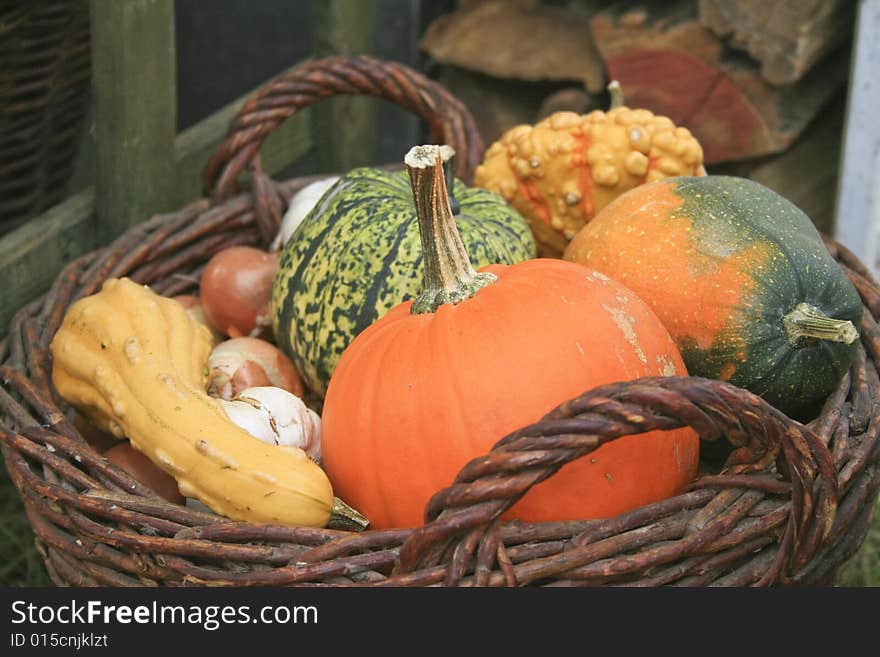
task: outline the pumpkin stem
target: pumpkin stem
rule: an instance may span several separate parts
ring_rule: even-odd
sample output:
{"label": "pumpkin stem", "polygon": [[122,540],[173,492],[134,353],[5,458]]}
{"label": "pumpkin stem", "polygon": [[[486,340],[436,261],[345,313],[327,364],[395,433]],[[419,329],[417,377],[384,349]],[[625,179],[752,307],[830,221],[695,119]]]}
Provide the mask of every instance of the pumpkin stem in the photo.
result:
{"label": "pumpkin stem", "polygon": [[353,508],[337,497],[334,497],[331,512],[331,516],[327,526],[330,528],[357,531],[363,531],[369,524],[369,520]]}
{"label": "pumpkin stem", "polygon": [[859,332],[851,321],[831,318],[814,306],[801,302],[795,308],[783,317],[783,322],[789,343],[793,346],[797,347],[803,339],[814,339],[847,344],[852,344],[859,336]]}
{"label": "pumpkin stem", "polygon": [[481,288],[498,280],[495,275],[487,272],[478,273],[474,270],[457,229],[449,199],[443,162],[449,160],[455,151],[449,146],[424,145],[412,148],[407,154],[404,161],[408,171],[418,220],[424,261],[424,288],[412,305],[412,314],[434,313],[441,305],[448,303],[454,304],[469,298]]}
{"label": "pumpkin stem", "polygon": [[625,102],[622,88],[618,80],[611,80],[606,88],[610,95],[610,101],[609,110],[624,106]]}

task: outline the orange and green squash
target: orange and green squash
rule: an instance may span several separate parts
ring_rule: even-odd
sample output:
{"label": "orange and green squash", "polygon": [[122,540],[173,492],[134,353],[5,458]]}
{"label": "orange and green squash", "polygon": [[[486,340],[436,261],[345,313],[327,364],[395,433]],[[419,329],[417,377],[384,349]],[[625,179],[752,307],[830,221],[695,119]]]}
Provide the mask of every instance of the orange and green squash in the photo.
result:
{"label": "orange and green squash", "polygon": [[563,257],[601,271],[635,292],[653,308],[677,343],[691,375],[722,379],[754,392],[784,412],[797,417],[807,414],[835,388],[854,359],[863,305],[852,283],[830,255],[810,218],[784,197],[756,182],[745,178],[716,176],[680,177],[652,183],[627,192],[605,208],[572,240]]}

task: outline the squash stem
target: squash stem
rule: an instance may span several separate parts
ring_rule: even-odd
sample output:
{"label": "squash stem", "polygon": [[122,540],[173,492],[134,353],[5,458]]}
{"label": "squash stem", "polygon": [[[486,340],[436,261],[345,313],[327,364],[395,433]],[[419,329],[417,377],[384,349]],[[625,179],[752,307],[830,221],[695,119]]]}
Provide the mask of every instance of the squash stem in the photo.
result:
{"label": "squash stem", "polygon": [[488,272],[478,273],[474,270],[457,229],[449,199],[443,163],[451,158],[454,153],[453,149],[447,146],[426,145],[413,147],[407,154],[404,161],[408,171],[418,220],[424,261],[424,288],[412,305],[412,314],[434,313],[442,304],[454,304],[469,298],[481,288],[495,282],[496,276]]}
{"label": "squash stem", "polygon": [[831,318],[814,306],[801,302],[795,308],[783,317],[783,322],[789,343],[793,346],[798,346],[802,339],[814,339],[847,344],[852,344],[859,336],[859,332],[851,321]]}
{"label": "squash stem", "polygon": [[353,508],[337,497],[334,497],[331,512],[331,516],[327,526],[334,529],[340,529],[358,531],[363,531],[369,524],[369,520]]}
{"label": "squash stem", "polygon": [[624,106],[625,102],[623,91],[620,84],[616,79],[609,82],[606,88],[610,96],[610,101],[609,110]]}

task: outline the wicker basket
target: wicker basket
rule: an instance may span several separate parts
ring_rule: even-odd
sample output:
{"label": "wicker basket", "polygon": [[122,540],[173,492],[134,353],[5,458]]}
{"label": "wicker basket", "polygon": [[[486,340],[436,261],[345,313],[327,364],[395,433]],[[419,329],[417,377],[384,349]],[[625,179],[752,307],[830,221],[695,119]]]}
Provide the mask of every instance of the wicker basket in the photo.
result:
{"label": "wicker basket", "polygon": [[0,148],[0,233],[4,233],[22,221],[47,209],[63,198],[71,175],[88,105],[91,72],[88,0],[48,0],[37,2],[4,2],[0,5]]}
{"label": "wicker basket", "polygon": [[[460,154],[458,174],[468,180],[483,148],[466,108],[441,87],[405,67],[366,58],[335,57],[313,62],[267,85],[240,111],[224,143],[205,169],[205,182],[214,197],[138,225],[107,247],[70,263],[49,292],[18,312],[0,356],[0,408],[5,416],[0,441],[7,469],[19,491],[51,577],[57,584],[135,586],[226,585],[498,586],[529,585],[777,585],[833,583],[837,569],[859,548],[870,524],[880,484],[880,411],[877,363],[880,358],[880,289],[862,265],[845,249],[829,241],[829,248],[858,287],[866,306],[861,345],[854,365],[815,421],[804,427],[753,395],[725,383],[691,377],[651,378],[600,387],[564,404],[537,423],[502,439],[488,454],[467,464],[449,488],[437,492],[426,508],[425,525],[412,529],[355,532],[234,522],[163,501],[98,454],[79,435],[51,385],[48,345],[71,301],[96,291],[107,277],[126,275],[165,294],[184,293],[195,287],[201,267],[214,252],[233,244],[269,245],[288,198],[311,178],[275,183],[261,170],[257,153],[260,143],[275,126],[304,106],[333,94],[368,94],[393,101],[419,114],[432,129],[431,140],[451,143]],[[621,436],[685,425],[693,427],[704,441],[728,440],[734,447],[722,471],[701,476],[687,492],[610,519],[529,524],[500,519],[500,514],[534,484],[554,474],[561,466]],[[247,167],[251,192],[235,193],[236,182]]]}

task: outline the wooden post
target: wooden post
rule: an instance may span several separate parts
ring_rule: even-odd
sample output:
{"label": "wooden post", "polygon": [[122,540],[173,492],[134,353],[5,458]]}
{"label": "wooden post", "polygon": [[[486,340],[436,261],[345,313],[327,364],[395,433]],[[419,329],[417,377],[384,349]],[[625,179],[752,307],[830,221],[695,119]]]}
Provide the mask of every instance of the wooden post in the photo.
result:
{"label": "wooden post", "polygon": [[840,172],[835,222],[835,238],[854,252],[876,275],[880,274],[877,260],[880,237],[880,130],[877,123],[877,109],[880,105],[880,90],[876,76],[880,68],[880,42],[876,39],[880,26],[880,0],[863,0],[859,3],[843,150],[843,160]]}
{"label": "wooden post", "polygon": [[[126,230],[156,213],[176,210],[200,196],[200,168],[225,135],[230,122],[253,89],[177,136],[176,131],[176,73],[173,0],[92,0],[90,9],[93,75],[92,110],[94,135],[85,136],[76,194],[0,239],[0,276],[7,284],[7,291],[0,298],[0,339],[7,333],[9,319],[26,303],[45,291],[65,263],[87,251],[106,244]],[[376,140],[375,102],[370,99],[341,98],[318,105],[319,122],[309,108],[277,129],[261,148],[262,163],[271,176],[310,151],[327,157],[327,170],[342,170],[336,167],[373,163]],[[316,52],[374,53],[375,0],[316,1]],[[316,127],[323,140],[313,146],[309,128]],[[319,173],[318,162],[308,161],[308,173]],[[367,102],[364,111],[355,104]]]}
{"label": "wooden post", "polygon": [[33,218],[0,239],[0,278],[3,282],[3,291],[0,295],[0,340],[7,334],[10,320],[26,304],[47,290],[63,266],[80,255],[99,246],[94,215],[94,190],[90,188],[67,198],[37,217]]}
{"label": "wooden post", "polygon": [[95,203],[101,241],[106,242],[155,213],[172,209],[174,201],[171,192],[175,185],[176,74],[173,0],[91,0],[91,31],[93,62],[93,99],[96,148],[96,168]]}
{"label": "wooden post", "polygon": [[[374,164],[377,142],[376,100],[367,98],[341,97],[323,101],[313,111],[313,142],[316,168],[321,171],[346,171],[354,167]],[[374,54],[376,31],[376,0],[312,0],[313,51],[316,58],[333,54]]]}
{"label": "wooden post", "polygon": [[[422,29],[423,0],[379,0],[376,11],[376,26],[382,26],[381,39],[377,28],[375,50],[376,56],[383,59],[400,62],[418,68],[421,55],[418,44]],[[400,162],[411,146],[422,141],[422,125],[420,120],[412,113],[386,103],[376,117],[376,129],[377,139],[375,164]]]}

